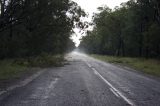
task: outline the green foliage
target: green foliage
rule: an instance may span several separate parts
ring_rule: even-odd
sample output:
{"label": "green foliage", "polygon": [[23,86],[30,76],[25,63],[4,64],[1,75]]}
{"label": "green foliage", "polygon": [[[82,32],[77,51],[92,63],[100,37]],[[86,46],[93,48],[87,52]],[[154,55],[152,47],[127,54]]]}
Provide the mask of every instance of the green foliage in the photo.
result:
{"label": "green foliage", "polygon": [[29,57],[25,59],[26,58],[19,58],[14,60],[14,64],[15,63],[21,66],[34,67],[39,67],[43,68],[48,67],[52,67],[56,66],[54,67],[62,66],[64,61],[65,61],[64,58],[64,56],[62,55],[53,55],[44,53],[40,55],[35,57]]}
{"label": "green foliage", "polygon": [[25,57],[41,55],[39,54],[44,53],[48,53],[57,54],[66,52],[68,42],[72,41],[69,41],[70,35],[74,32],[71,30],[75,27],[78,27],[82,29],[84,28],[85,24],[80,21],[80,18],[85,16],[85,13],[76,3],[69,0],[0,0],[1,9],[0,20],[0,59],[5,58]]}
{"label": "green foliage", "polygon": [[66,52],[70,52],[74,50],[76,47],[74,42],[70,39],[69,39],[67,43],[67,48]]}
{"label": "green foliage", "polygon": [[28,66],[33,67],[51,67],[56,66],[54,67],[62,66],[64,61],[64,59],[63,55],[53,55],[43,54],[43,55],[28,59],[27,63],[28,61]]}
{"label": "green foliage", "polygon": [[33,68],[40,68],[38,67],[42,68],[55,67],[63,66],[65,59],[64,61],[64,56],[62,55],[51,55],[44,53],[39,56],[27,58],[8,59],[2,60],[0,62],[0,80],[5,80],[18,78],[22,76],[24,74],[30,72],[28,71],[32,72],[37,71],[32,69]]}
{"label": "green foliage", "polygon": [[86,36],[82,38],[82,41],[80,45],[80,48],[89,53],[95,53],[111,55],[122,56],[129,56],[150,57],[160,57],[160,38],[159,33],[160,35],[159,13],[159,6],[157,6],[158,1],[152,0],[131,0],[125,3],[123,3],[120,7],[116,7],[113,11],[107,7],[101,7],[99,8],[100,12],[94,16],[94,29]]}
{"label": "green foliage", "polygon": [[80,18],[85,16],[85,13],[76,3],[69,0],[0,0],[0,79],[6,79],[16,77],[25,72],[27,67],[46,67],[59,66],[63,65],[62,61],[64,61],[63,56],[64,52],[68,52],[74,49],[74,43],[70,40],[70,36],[73,33],[72,28],[77,27],[83,29],[85,24],[80,21]]}
{"label": "green foliage", "polygon": [[13,62],[15,61],[11,60],[2,60],[4,61],[0,61],[0,80],[4,80],[8,79],[17,78],[23,73],[26,71],[27,67],[28,66],[22,65],[20,65]]}

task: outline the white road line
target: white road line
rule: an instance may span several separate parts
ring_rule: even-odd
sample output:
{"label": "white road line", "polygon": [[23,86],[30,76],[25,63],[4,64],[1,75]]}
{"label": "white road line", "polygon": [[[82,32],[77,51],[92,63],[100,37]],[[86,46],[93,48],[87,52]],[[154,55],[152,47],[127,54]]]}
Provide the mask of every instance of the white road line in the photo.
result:
{"label": "white road line", "polygon": [[47,105],[43,103],[47,103],[45,102],[48,98],[49,100],[50,95],[51,97],[52,92],[51,91],[55,88],[55,84],[58,82],[58,78],[57,78],[53,79],[53,80],[49,82],[50,83],[45,86],[41,86],[36,88],[29,97],[30,99],[34,99],[38,100],[36,99],[42,100],[39,102],[43,102],[40,104],[44,104],[41,106],[45,106]]}
{"label": "white road line", "polygon": [[7,92],[8,91],[0,91],[0,95],[1,95]]}
{"label": "white road line", "polygon": [[[126,97],[118,90],[110,83],[99,73],[98,72],[95,68],[92,68],[92,69],[96,75],[97,75],[108,85],[112,88],[112,91],[116,96],[119,96],[130,105],[132,106],[136,106],[133,102]],[[114,91],[115,92],[113,92],[113,91]]]}
{"label": "white road line", "polygon": [[91,68],[91,65],[90,64],[86,62],[86,64],[89,65],[87,66]]}
{"label": "white road line", "polygon": [[53,90],[55,86],[53,86],[57,83],[58,79],[57,77],[55,80],[51,82],[46,90],[44,95],[43,98],[44,99],[48,99],[50,95],[49,95],[51,91],[52,90]]}
{"label": "white road line", "polygon": [[55,87],[53,86],[57,83],[58,79],[57,77],[55,80],[51,82],[48,88],[51,89]]}
{"label": "white road line", "polygon": [[119,98],[120,97],[111,87],[110,90],[113,94]]}

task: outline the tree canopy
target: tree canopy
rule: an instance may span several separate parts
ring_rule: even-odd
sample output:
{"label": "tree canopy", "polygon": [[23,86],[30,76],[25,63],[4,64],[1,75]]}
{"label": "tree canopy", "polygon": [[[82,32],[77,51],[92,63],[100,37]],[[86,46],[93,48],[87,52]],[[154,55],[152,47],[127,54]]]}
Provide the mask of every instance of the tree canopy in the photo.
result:
{"label": "tree canopy", "polygon": [[122,3],[120,7],[116,7],[113,11],[107,7],[102,7],[98,8],[100,11],[100,13],[94,15],[94,17],[93,21],[94,27],[93,31],[88,32],[86,36],[82,38],[82,41],[79,47],[80,48],[85,51],[89,53],[94,53],[111,55],[122,56],[137,56],[142,57],[140,56],[147,57],[160,57],[160,4],[159,0],[131,0],[125,3]]}
{"label": "tree canopy", "polygon": [[69,0],[0,0],[0,55],[0,59],[4,58],[9,57],[7,58],[18,57],[24,57],[38,55],[44,52],[56,54],[57,53],[64,53],[68,47],[66,46],[72,44],[72,48],[74,44],[70,42],[72,42],[69,38],[72,33],[73,33],[72,29],[75,27],[83,28],[84,24],[80,21],[80,17],[84,17],[85,16],[85,12],[74,2]]}

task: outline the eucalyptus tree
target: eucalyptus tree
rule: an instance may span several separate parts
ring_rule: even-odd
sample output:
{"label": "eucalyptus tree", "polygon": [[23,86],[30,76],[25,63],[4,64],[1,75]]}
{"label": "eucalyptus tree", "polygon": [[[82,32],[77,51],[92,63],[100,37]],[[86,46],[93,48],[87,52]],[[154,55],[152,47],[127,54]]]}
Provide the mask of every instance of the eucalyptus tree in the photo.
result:
{"label": "eucalyptus tree", "polygon": [[80,17],[85,17],[85,13],[75,2],[68,0],[0,0],[1,5],[0,24],[0,57],[3,58],[8,57],[27,56],[31,56],[38,55],[44,52],[57,54],[58,53],[64,53],[66,50],[67,43],[69,40],[70,35],[73,33],[73,28],[76,27],[83,29],[85,25],[84,23],[80,21]]}
{"label": "eucalyptus tree", "polygon": [[[80,48],[82,48],[90,53],[97,53],[111,55],[121,56],[125,56],[154,57],[159,57],[160,55],[160,38],[159,34],[160,29],[159,18],[159,8],[158,1],[154,0],[131,0],[125,3],[124,3],[119,7],[117,7],[113,10],[110,9],[106,7],[102,7],[98,8],[101,12],[94,16],[94,20],[93,22],[95,26],[88,36],[84,37],[80,46]],[[95,49],[94,50],[96,44],[96,48],[99,48],[100,48],[98,53]],[[97,43],[99,44],[98,47],[97,47]],[[88,43],[91,42],[92,40],[92,43]],[[94,39],[97,38],[99,39]]]}

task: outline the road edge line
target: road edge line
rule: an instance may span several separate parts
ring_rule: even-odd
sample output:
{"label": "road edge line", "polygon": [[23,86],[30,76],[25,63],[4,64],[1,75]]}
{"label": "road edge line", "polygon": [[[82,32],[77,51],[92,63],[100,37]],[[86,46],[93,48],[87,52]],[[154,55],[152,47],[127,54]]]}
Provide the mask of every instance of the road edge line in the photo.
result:
{"label": "road edge line", "polygon": [[[106,84],[109,85],[111,88],[110,88],[111,91],[113,92],[113,94],[115,94],[116,96],[120,96],[123,100],[126,101],[130,106],[137,106],[130,100],[122,94],[120,91],[115,88],[112,84],[108,82],[95,68],[93,68],[89,63],[86,62],[87,66],[92,69],[96,75],[99,76]],[[111,89],[113,89],[111,90]],[[92,67],[92,68],[91,68]],[[112,90],[113,90],[113,91]]]}
{"label": "road edge line", "polygon": [[113,86],[113,85],[106,80],[95,68],[92,68],[92,69],[95,73],[97,75],[108,85],[117,93],[120,97],[130,105],[132,106],[136,106],[133,102],[126,97],[118,90],[114,87]]}

